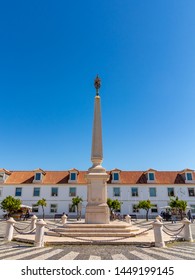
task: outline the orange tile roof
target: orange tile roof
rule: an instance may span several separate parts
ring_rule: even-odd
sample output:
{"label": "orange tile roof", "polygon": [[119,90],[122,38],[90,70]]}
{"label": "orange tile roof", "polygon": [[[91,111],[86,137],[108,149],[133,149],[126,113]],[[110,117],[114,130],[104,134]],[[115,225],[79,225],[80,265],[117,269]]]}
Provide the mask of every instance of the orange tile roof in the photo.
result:
{"label": "orange tile roof", "polygon": [[[155,175],[155,184],[185,184],[185,180],[180,171],[154,171]],[[13,184],[32,184],[34,179],[35,171],[11,171],[9,176],[4,184],[10,185]],[[37,184],[52,184],[50,185],[57,184],[68,184],[69,176],[69,171],[45,171],[42,182],[37,182]],[[120,171],[120,184],[147,184],[147,179],[145,171]],[[86,184],[85,176],[87,173],[87,171],[79,171],[78,175],[78,179],[76,184]],[[106,171],[110,175],[109,185],[111,182],[111,175],[112,171]],[[193,178],[195,181],[195,173],[193,170]]]}

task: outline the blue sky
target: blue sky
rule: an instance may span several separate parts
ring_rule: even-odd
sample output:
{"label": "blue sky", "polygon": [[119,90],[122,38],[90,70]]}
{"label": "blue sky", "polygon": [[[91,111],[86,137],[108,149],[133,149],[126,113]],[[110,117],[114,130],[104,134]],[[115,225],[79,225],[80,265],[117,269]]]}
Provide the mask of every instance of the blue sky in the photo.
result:
{"label": "blue sky", "polygon": [[126,170],[145,170],[152,168],[159,170],[181,170],[185,168],[195,169],[195,131],[194,127],[195,111],[195,1],[166,0],[162,1],[150,0],[74,0],[52,1],[48,0],[36,1],[9,1],[0,1],[0,95],[1,99],[0,118],[1,129],[0,138],[1,151],[0,160],[0,167],[10,170],[31,170],[39,167],[45,170],[67,170],[75,167],[80,170],[87,170],[91,165],[90,159],[94,102],[95,90],[93,84],[97,72],[102,80],[102,86],[100,91],[102,111],[104,158],[103,165],[107,170],[115,168]]}

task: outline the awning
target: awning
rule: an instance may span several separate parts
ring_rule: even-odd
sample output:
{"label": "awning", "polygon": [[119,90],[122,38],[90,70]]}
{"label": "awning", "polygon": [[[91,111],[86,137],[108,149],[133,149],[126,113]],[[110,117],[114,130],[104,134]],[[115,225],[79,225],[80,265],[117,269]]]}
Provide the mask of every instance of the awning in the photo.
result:
{"label": "awning", "polygon": [[32,207],[27,205],[23,205],[22,203],[21,208],[32,209]]}

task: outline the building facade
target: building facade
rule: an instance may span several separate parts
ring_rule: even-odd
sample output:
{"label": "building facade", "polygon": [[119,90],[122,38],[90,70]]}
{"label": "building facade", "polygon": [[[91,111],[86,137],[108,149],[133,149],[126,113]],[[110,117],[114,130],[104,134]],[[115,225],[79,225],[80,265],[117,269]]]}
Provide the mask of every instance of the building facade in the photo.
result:
{"label": "building facade", "polygon": [[[5,169],[0,169],[0,202],[8,196],[12,196],[21,200],[23,204],[31,206],[33,213],[39,217],[43,214],[41,208],[36,206],[38,200],[45,198],[47,203],[45,210],[46,216],[53,217],[55,213],[65,213],[72,217],[76,216],[76,212],[72,205],[72,198],[76,196],[82,197],[83,201],[82,206],[82,215],[85,216],[85,209],[87,202],[87,186],[86,179],[87,171],[80,171],[76,169],[72,169],[67,171],[45,171],[41,169],[37,169],[32,171],[9,171]],[[109,178],[107,185],[107,197],[113,199],[117,199],[122,202],[120,211],[121,215],[136,213],[139,218],[145,216],[145,210],[140,209],[138,213],[134,206],[141,200],[150,200],[154,206],[150,211],[150,217],[156,217],[170,201],[170,198],[177,197],[180,199],[187,201],[188,207],[191,207],[191,212],[195,214],[195,171],[190,169],[185,169],[181,171],[159,171],[152,169],[145,171],[124,171],[117,169],[107,171]],[[0,210],[0,216],[2,217],[4,211]]]}

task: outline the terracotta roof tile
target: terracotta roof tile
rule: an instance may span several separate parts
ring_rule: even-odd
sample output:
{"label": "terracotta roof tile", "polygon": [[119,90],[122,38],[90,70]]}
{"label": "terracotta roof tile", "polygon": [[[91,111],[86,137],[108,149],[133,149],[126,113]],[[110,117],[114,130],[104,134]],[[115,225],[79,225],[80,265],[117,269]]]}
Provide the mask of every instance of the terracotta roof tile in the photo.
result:
{"label": "terracotta roof tile", "polygon": [[[180,171],[154,171],[155,175],[155,184],[185,184],[185,180]],[[120,171],[120,184],[147,184],[147,179],[145,171]],[[9,176],[4,184],[29,184],[33,183],[35,171],[11,171]],[[45,171],[42,182],[36,184],[68,184],[69,176],[69,171]],[[78,175],[78,179],[76,184],[86,184],[85,175],[89,172],[85,171],[79,171]],[[112,171],[106,171],[110,176],[110,178],[107,184],[111,184],[111,176]],[[195,181],[195,173],[193,170],[193,178]]]}

